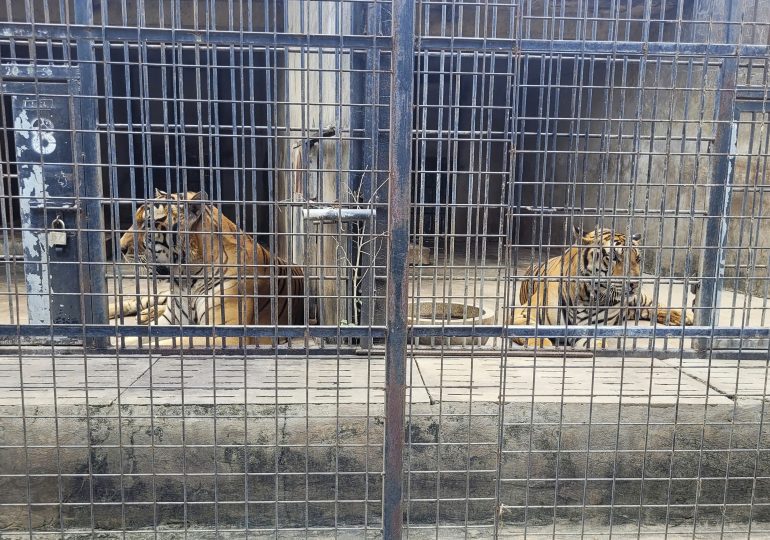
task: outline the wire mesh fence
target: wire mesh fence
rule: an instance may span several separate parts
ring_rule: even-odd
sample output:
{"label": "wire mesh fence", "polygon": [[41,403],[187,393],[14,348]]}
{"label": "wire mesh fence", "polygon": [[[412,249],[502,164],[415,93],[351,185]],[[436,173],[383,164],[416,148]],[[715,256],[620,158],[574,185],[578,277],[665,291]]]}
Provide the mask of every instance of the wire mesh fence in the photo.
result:
{"label": "wire mesh fence", "polygon": [[0,538],[330,536],[735,538],[768,535],[765,408],[770,347],[770,274],[768,270],[768,74],[770,7],[762,0],[527,1],[209,0],[33,0],[0,3],[0,92],[2,112],[2,280],[0,290]]}

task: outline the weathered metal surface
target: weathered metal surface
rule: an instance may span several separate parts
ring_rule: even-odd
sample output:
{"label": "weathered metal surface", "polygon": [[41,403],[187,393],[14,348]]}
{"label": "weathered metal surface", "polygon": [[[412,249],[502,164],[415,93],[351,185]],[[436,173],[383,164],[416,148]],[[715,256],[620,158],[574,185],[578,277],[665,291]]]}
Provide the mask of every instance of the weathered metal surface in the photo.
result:
{"label": "weathered metal surface", "polygon": [[[106,249],[104,238],[105,223],[101,205],[103,195],[100,141],[97,130],[98,115],[97,100],[98,92],[95,41],[84,37],[76,40],[76,46],[80,72],[80,94],[74,99],[73,110],[77,118],[74,161],[78,178],[74,195],[81,210],[77,220],[79,259],[90,263],[81,267],[79,278],[83,295],[82,299],[83,309],[82,315],[84,324],[103,324],[107,322],[107,288],[105,267]],[[74,23],[88,28],[94,24],[94,3],[89,0],[76,0],[74,7]],[[86,346],[106,346],[106,340],[87,340]]]}
{"label": "weathered metal surface", "polygon": [[[735,157],[737,145],[737,131],[735,105],[738,68],[739,60],[737,56],[729,56],[723,59],[720,70],[715,110],[716,134],[713,145],[713,151],[716,156],[716,166],[712,168],[711,184],[707,207],[708,217],[705,228],[704,239],[704,249],[698,274],[701,280],[701,286],[697,300],[696,319],[697,324],[715,327],[720,294],[723,286],[725,259],[725,249],[728,230],[728,218],[734,174]],[[737,20],[739,8],[736,3],[728,2],[721,5],[723,16],[728,21]],[[733,25],[728,25],[725,30],[724,42],[733,44],[737,39],[737,31]],[[705,351],[711,344],[708,339],[694,341],[695,348]]]}
{"label": "weathered metal surface", "polygon": [[388,185],[388,229],[389,233],[388,252],[387,312],[388,332],[386,340],[386,398],[385,469],[383,503],[383,534],[385,538],[401,538],[402,524],[404,424],[407,358],[407,338],[408,265],[412,140],[413,63],[414,55],[414,4],[408,0],[394,0],[393,5],[393,37],[390,115],[390,161]]}
{"label": "weathered metal surface", "polygon": [[[5,91],[12,94],[12,108],[14,121],[16,153],[19,173],[19,200],[22,225],[22,239],[25,261],[25,274],[29,323],[47,325],[63,323],[70,324],[81,322],[80,254],[77,248],[78,213],[82,210],[72,203],[76,188],[73,149],[70,86],[66,83],[6,83],[2,86]],[[49,234],[56,222],[65,224],[61,228],[67,239],[67,245],[60,247],[49,246]]]}

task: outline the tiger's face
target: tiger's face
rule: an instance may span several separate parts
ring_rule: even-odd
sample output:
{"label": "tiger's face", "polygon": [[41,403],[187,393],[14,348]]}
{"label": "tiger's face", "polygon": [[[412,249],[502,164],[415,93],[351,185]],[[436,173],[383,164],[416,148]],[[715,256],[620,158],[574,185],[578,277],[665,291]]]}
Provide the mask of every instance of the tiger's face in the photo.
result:
{"label": "tiger's face", "polygon": [[635,234],[628,238],[624,234],[614,233],[609,229],[597,229],[584,234],[576,228],[576,234],[580,240],[581,262],[586,274],[592,277],[593,292],[602,303],[615,304],[626,298],[634,297],[639,291],[641,284],[641,252],[638,246],[642,235]]}
{"label": "tiger's face", "polygon": [[[150,271],[159,275],[170,275],[171,269],[184,260],[183,251],[192,249],[184,244],[186,240],[179,234],[181,222],[185,225],[184,230],[190,230],[200,218],[203,208],[199,201],[204,198],[201,192],[188,192],[184,194],[186,200],[193,204],[182,204],[180,194],[169,194],[156,189],[154,199],[138,208],[133,223],[120,238],[120,248],[125,262],[141,262],[148,266]],[[191,236],[187,241],[195,241]]]}

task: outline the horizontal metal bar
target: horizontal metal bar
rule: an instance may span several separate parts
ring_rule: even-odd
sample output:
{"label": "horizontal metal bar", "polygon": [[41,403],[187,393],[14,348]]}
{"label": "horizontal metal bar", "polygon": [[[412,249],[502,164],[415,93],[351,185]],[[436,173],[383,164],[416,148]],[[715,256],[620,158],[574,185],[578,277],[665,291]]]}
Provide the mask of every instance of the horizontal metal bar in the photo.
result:
{"label": "horizontal metal bar", "polygon": [[74,211],[78,209],[76,202],[63,202],[60,200],[53,199],[49,202],[41,199],[31,199],[29,202],[29,206],[31,210],[64,211]]}
{"label": "horizontal metal bar", "polygon": [[[746,101],[759,102],[770,100],[770,88],[739,88],[736,89],[736,100],[740,102],[746,100]],[[762,107],[762,102],[758,104]]]}
{"label": "horizontal metal bar", "polygon": [[618,337],[641,338],[682,337],[726,337],[759,338],[770,337],[770,328],[759,327],[691,326],[684,327],[672,326],[575,326],[554,325],[528,326],[458,325],[445,326],[437,325],[412,326],[409,333],[415,337],[546,337],[590,337],[603,338]]}
{"label": "horizontal metal bar", "polygon": [[258,32],[246,32],[203,29],[199,30],[159,28],[144,28],[113,26],[100,27],[39,23],[10,22],[4,24],[4,37],[43,39],[91,39],[97,41],[150,41],[197,45],[205,48],[214,45],[245,45],[261,47],[365,48],[390,49],[391,40],[389,36],[374,36],[331,34],[313,34]]}
{"label": "horizontal metal bar", "polygon": [[254,325],[232,326],[218,326],[200,325],[179,327],[175,326],[91,325],[87,326],[62,324],[63,325],[17,325],[1,324],[0,329],[0,337],[10,336],[27,337],[36,336],[81,337],[99,337],[110,336],[160,338],[183,337],[304,337],[385,337],[387,328],[383,326],[366,327],[354,326],[258,326]]}
{"label": "horizontal metal bar", "polygon": [[709,43],[617,41],[583,40],[507,39],[492,39],[488,38],[427,36],[421,38],[418,45],[420,51],[452,51],[467,50],[476,54],[480,52],[521,53],[545,54],[554,53],[625,55],[682,55],[724,57],[730,56],[751,57],[764,57],[770,54],[770,47],[765,45],[748,45]]}
{"label": "horizontal metal bar", "polygon": [[[767,112],[768,108],[766,101],[770,96],[770,91],[766,90],[762,91],[760,90],[754,93],[750,92],[736,92],[736,101],[734,106],[737,114],[751,112],[761,114]],[[758,126],[765,122],[757,122]],[[757,189],[762,189],[758,185]]]}
{"label": "horizontal metal bar", "polygon": [[[208,30],[124,27],[120,26],[92,27],[59,24],[10,22],[5,24],[4,37],[43,39],[87,39],[125,42],[138,41],[170,42],[202,46],[221,45],[243,45],[272,48],[281,47],[344,48],[391,49],[391,36],[336,35]],[[760,45],[708,43],[581,40],[514,39],[500,38],[434,36],[422,36],[418,42],[418,51],[469,51],[475,53],[524,53],[541,54],[554,53],[628,55],[682,55],[723,57],[732,56],[761,58],[770,55],[770,46]]]}
{"label": "horizontal metal bar", "polygon": [[30,79],[37,80],[63,80],[76,79],[80,77],[80,72],[78,68],[70,66],[56,65],[24,65],[13,63],[8,64],[0,64],[0,78],[5,80],[12,79],[21,79],[26,80]]}
{"label": "horizontal metal bar", "polygon": [[349,222],[362,221],[376,218],[376,209],[347,209],[336,207],[325,207],[323,208],[317,208],[303,209],[302,212],[303,219],[307,221],[330,222],[340,222],[338,221]]}
{"label": "horizontal metal bar", "polygon": [[[0,336],[33,336],[92,337],[115,336],[152,338],[223,337],[385,337],[388,329],[383,326],[277,326],[216,326],[200,325],[179,327],[173,326],[133,326],[91,325],[87,327],[80,325],[14,325],[2,324],[0,328]],[[759,327],[693,326],[682,327],[676,326],[579,326],[545,325],[540,326],[458,325],[445,326],[437,325],[410,326],[409,333],[411,337],[540,337],[651,338],[701,337],[728,338],[770,338],[770,328]]]}
{"label": "horizontal metal bar", "polygon": [[[542,214],[547,214],[557,217],[571,217],[577,208],[568,207],[533,206],[516,205],[513,210],[520,210],[521,212],[511,211],[510,216],[531,216],[531,212],[537,215]],[[631,209],[625,208],[614,211],[614,216],[632,216],[645,213],[645,208],[637,208]],[[581,214],[586,217],[598,217],[602,215],[602,209],[594,207],[585,206],[580,208]],[[658,211],[657,215],[662,216],[670,216],[675,217],[681,215],[679,210],[675,209],[664,209]],[[705,211],[700,211],[696,209],[690,212],[689,216],[705,217],[709,214]],[[551,185],[561,185],[555,182],[550,182]],[[498,207],[501,205],[489,205],[493,207]],[[569,185],[566,181],[562,185]]]}

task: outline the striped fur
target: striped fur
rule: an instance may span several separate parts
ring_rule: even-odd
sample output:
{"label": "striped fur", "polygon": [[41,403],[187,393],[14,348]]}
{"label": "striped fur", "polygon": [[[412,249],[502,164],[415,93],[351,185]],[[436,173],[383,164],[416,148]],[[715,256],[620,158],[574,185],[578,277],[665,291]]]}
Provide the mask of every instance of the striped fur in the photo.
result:
{"label": "striped fur", "polygon": [[[304,277],[301,269],[290,265],[254,241],[205,199],[202,193],[187,193],[184,197],[157,191],[155,199],[139,208],[133,224],[121,237],[121,248],[127,261],[137,261],[146,265],[149,271],[157,276],[159,285],[156,296],[128,297],[118,306],[110,306],[110,316],[137,314],[140,321],[160,325],[273,325],[304,324]],[[192,338],[193,346],[229,345],[237,346],[244,342],[243,338]],[[245,338],[245,344],[260,343],[271,344],[272,338]],[[185,345],[192,340],[182,340]]]}
{"label": "striped fur", "polygon": [[[640,235],[634,235],[630,238],[607,229],[598,229],[584,234],[576,228],[576,244],[563,253],[531,269],[527,274],[532,278],[523,282],[520,289],[520,307],[514,309],[510,322],[514,325],[620,325],[629,320],[657,320],[659,324],[682,325],[682,310],[657,307],[650,296],[640,290],[641,256],[639,247]],[[555,345],[549,338],[515,338],[514,343],[547,346]],[[590,346],[590,340],[571,339],[565,344],[574,345],[581,341]],[[687,312],[684,324],[693,325],[693,315]]]}

